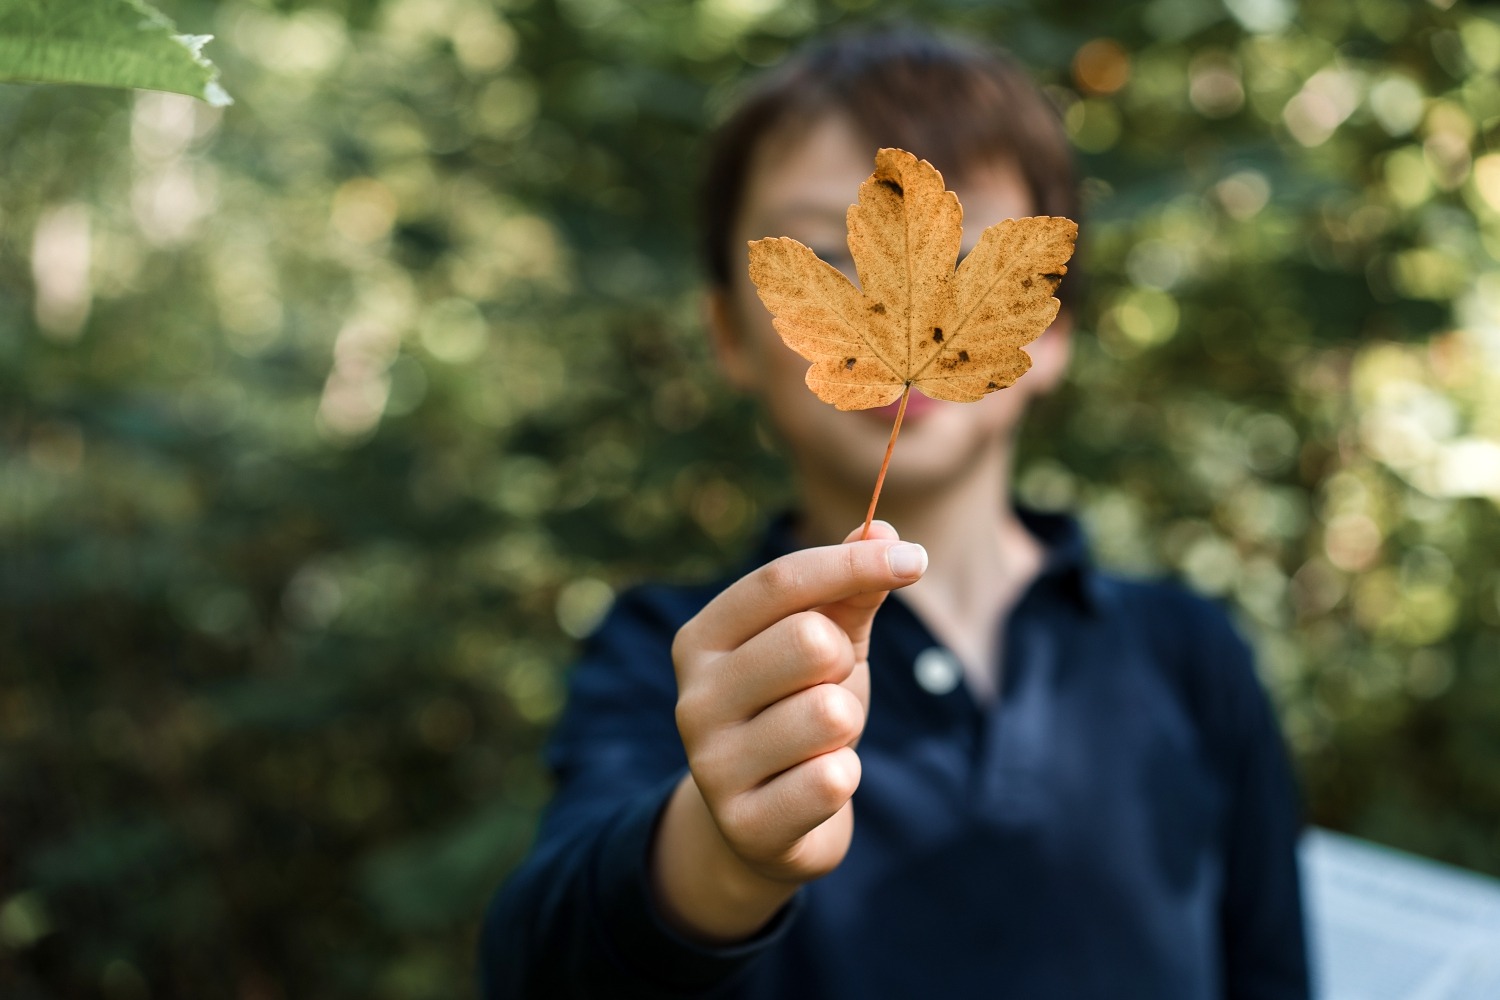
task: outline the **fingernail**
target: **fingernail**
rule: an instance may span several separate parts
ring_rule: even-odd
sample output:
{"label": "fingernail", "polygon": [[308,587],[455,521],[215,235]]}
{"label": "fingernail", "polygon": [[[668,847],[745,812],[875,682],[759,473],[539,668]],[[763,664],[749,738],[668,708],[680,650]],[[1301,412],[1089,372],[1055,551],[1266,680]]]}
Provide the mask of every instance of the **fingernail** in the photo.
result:
{"label": "fingernail", "polygon": [[913,579],[923,575],[928,565],[928,555],[921,545],[913,543],[900,543],[888,549],[887,557],[890,570],[897,577]]}

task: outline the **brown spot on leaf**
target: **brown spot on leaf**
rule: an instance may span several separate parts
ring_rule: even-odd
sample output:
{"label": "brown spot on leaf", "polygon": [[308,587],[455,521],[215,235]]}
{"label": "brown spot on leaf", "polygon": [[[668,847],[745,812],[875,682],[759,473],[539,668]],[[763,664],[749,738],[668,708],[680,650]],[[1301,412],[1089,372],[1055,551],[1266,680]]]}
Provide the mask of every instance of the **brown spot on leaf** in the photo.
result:
{"label": "brown spot on leaf", "polygon": [[856,358],[850,357],[845,360],[844,365],[845,370],[848,371],[853,369],[856,363]]}
{"label": "brown spot on leaf", "polygon": [[882,302],[875,302],[869,307],[872,314],[882,315],[886,313],[886,308]]}
{"label": "brown spot on leaf", "polygon": [[994,390],[1001,387],[994,381],[990,381],[987,385],[987,389]]}
{"label": "brown spot on leaf", "polygon": [[970,359],[969,353],[965,350],[960,350],[958,353],[958,358],[960,362],[968,362]]}
{"label": "brown spot on leaf", "polygon": [[1021,283],[1022,289],[1030,289],[1034,283],[1031,277],[1027,276]]}
{"label": "brown spot on leaf", "polygon": [[941,327],[935,327],[934,326],[932,340],[937,343],[942,343],[944,339],[943,331]]}

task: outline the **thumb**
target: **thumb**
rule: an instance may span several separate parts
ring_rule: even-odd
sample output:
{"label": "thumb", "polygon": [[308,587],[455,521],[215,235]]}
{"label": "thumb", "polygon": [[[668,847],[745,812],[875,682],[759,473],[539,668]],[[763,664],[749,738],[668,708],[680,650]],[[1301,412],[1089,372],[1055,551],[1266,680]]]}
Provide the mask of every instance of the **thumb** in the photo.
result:
{"label": "thumb", "polygon": [[[882,539],[899,540],[899,535],[894,527],[886,521],[877,519],[870,522],[869,533],[865,540],[878,540]],[[847,543],[860,540],[864,529],[862,524],[850,532],[843,541]]]}
{"label": "thumb", "polygon": [[[889,592],[879,591],[855,595],[817,609],[843,629],[853,645],[857,660],[867,659],[870,631],[874,616]],[[871,521],[866,543],[875,541],[899,543],[888,547],[888,558],[906,557],[907,561],[917,563],[918,571],[910,576],[912,582],[919,579],[927,564],[926,552],[920,545],[900,542],[899,534],[889,523],[879,520]],[[860,542],[863,525],[852,530],[845,539],[845,544]]]}

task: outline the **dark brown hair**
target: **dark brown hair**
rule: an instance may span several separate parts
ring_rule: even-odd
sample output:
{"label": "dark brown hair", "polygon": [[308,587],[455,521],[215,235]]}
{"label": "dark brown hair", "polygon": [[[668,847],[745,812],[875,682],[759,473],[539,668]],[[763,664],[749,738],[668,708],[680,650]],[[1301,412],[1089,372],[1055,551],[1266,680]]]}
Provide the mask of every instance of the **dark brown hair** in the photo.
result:
{"label": "dark brown hair", "polygon": [[[756,149],[765,138],[782,127],[809,124],[828,113],[845,113],[872,144],[901,147],[935,164],[950,183],[986,161],[1010,159],[1026,180],[1035,213],[1079,219],[1079,199],[1071,148],[1055,108],[1021,68],[1000,51],[907,25],[838,34],[810,44],[758,80],[709,140],[700,195],[701,253],[710,281],[723,288],[730,283],[733,256],[730,243]],[[1072,297],[1062,293],[1077,284],[1076,278],[1058,290],[1065,303]]]}

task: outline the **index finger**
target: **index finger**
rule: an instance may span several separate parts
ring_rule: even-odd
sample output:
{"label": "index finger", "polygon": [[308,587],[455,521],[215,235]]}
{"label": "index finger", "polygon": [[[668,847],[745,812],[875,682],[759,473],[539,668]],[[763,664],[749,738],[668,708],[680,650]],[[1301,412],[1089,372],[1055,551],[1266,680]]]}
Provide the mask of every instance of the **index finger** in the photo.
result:
{"label": "index finger", "polygon": [[928,562],[922,546],[894,539],[871,539],[802,550],[780,557],[741,578],[713,599],[687,626],[705,645],[726,653],[787,616],[864,594],[881,593],[908,585],[920,578]]}

